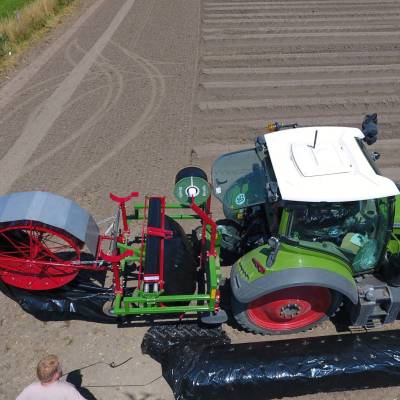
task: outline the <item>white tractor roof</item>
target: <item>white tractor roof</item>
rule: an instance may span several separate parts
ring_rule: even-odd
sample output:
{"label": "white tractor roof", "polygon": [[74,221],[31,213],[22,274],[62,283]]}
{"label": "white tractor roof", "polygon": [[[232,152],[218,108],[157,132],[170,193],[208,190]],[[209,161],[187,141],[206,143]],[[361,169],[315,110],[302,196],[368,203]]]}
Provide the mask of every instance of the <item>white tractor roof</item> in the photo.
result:
{"label": "white tractor roof", "polygon": [[281,194],[283,200],[318,202],[336,202],[361,200],[385,197],[399,194],[399,191],[393,181],[375,173],[355,139],[365,137],[359,129],[344,127],[323,127],[322,126],[291,129],[265,134],[265,138]]}

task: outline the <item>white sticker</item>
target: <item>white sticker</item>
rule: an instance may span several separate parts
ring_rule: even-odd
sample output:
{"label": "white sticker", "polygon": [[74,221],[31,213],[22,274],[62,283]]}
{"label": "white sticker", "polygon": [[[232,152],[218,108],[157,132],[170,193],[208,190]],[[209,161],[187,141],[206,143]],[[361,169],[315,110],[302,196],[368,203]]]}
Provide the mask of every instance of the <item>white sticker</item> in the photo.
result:
{"label": "white sticker", "polygon": [[188,186],[190,187],[186,188],[186,195],[191,198],[192,197],[197,197],[199,195],[200,191],[201,190],[197,187],[193,185],[194,186]]}
{"label": "white sticker", "polygon": [[363,236],[360,234],[356,234],[352,236],[350,240],[351,243],[359,247],[361,247],[366,243],[367,239]]}
{"label": "white sticker", "polygon": [[239,193],[236,197],[235,202],[237,205],[241,205],[245,203],[246,199],[246,197],[244,193]]}
{"label": "white sticker", "polygon": [[217,194],[220,194],[222,191],[221,187],[216,187],[216,189],[215,189]]}

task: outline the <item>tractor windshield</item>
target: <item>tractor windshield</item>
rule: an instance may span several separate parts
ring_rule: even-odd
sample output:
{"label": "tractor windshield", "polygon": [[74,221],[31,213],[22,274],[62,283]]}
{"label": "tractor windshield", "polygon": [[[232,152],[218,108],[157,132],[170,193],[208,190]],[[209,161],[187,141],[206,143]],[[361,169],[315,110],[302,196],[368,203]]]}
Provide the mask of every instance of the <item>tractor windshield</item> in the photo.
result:
{"label": "tractor windshield", "polygon": [[226,154],[217,159],[214,163],[212,169],[212,177],[214,192],[215,196],[221,201],[228,210],[236,210],[252,206],[258,204],[264,203],[266,198],[266,175],[261,161],[255,149],[249,149]]}
{"label": "tractor windshield", "polygon": [[376,199],[350,202],[334,203],[315,203],[296,205],[292,208],[288,234],[290,238],[296,240],[300,245],[314,250],[328,252],[340,257],[350,264],[356,273],[374,269],[379,261],[387,241],[387,233],[393,216],[393,205],[389,198]]}

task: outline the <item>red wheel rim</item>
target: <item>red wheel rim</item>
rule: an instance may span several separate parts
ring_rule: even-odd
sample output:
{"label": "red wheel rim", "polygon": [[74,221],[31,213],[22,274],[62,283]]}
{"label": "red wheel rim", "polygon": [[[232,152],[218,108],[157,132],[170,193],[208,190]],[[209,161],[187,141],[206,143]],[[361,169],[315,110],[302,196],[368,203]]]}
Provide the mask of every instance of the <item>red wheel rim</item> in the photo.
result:
{"label": "red wheel rim", "polygon": [[0,229],[0,278],[7,284],[24,289],[35,290],[47,290],[61,287],[75,278],[79,270],[73,265],[80,260],[80,249],[77,243],[68,236],[51,228],[30,224],[11,226]]}
{"label": "red wheel rim", "polygon": [[249,319],[256,325],[267,330],[288,331],[302,329],[317,322],[326,315],[331,305],[331,294],[329,289],[321,287],[304,286],[288,288],[271,293],[250,303],[247,311]]}

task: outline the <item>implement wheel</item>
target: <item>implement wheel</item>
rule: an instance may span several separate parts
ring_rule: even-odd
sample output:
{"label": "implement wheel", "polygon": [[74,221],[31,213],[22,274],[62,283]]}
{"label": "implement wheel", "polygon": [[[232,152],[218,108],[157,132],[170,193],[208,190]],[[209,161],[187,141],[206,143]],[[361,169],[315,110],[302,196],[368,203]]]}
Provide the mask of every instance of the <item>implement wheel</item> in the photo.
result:
{"label": "implement wheel", "polygon": [[234,299],[232,304],[234,316],[236,320],[245,330],[256,333],[263,334],[286,334],[299,332],[307,330],[321,323],[335,313],[341,302],[341,295],[327,288],[312,286],[300,286],[287,288],[268,294],[247,304],[241,303]]}
{"label": "implement wheel", "polygon": [[47,290],[61,287],[75,278],[79,270],[75,267],[74,262],[79,262],[80,256],[80,246],[75,239],[66,233],[34,222],[17,222],[10,226],[0,228],[0,279],[7,284],[24,289],[35,290]]}

